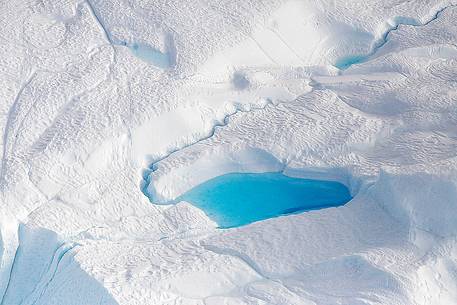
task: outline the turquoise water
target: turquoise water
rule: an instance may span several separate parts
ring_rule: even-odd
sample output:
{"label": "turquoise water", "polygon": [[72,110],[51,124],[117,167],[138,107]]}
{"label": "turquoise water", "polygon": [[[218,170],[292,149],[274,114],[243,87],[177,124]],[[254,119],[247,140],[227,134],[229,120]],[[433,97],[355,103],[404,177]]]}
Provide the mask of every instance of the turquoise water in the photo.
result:
{"label": "turquoise water", "polygon": [[280,173],[263,173],[257,174],[236,173],[223,175],[207,181],[195,187],[179,197],[178,201],[187,201],[201,209],[222,228],[236,227],[248,224],[253,222],[283,215],[343,205],[352,199],[349,191],[346,186],[338,182],[295,178],[289,177]]}
{"label": "turquoise water", "polygon": [[370,53],[370,54],[363,56],[365,55],[358,55],[350,56],[339,59],[335,62],[334,66],[341,70],[342,70],[346,69],[355,64],[357,64],[365,62],[369,57],[369,56],[373,54]]}

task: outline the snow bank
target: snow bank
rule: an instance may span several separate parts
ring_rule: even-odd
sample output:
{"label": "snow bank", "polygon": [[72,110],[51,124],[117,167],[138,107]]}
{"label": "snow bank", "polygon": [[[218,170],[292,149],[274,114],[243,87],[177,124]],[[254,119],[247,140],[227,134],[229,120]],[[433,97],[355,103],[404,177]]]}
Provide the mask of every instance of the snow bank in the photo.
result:
{"label": "snow bank", "polygon": [[450,237],[457,235],[457,223],[455,220],[457,216],[457,186],[455,182],[455,177],[444,177],[428,174],[419,173],[407,175],[390,174],[384,171],[380,173],[378,181],[370,188],[369,193],[391,214],[402,222],[408,224],[412,229],[416,228],[443,237]]}
{"label": "snow bank", "polygon": [[209,155],[204,157],[187,167],[182,167],[156,179],[155,180],[153,175],[147,188],[147,192],[151,201],[155,203],[167,203],[199,184],[210,179],[227,173],[244,172],[254,173],[267,172],[274,172],[281,171],[284,167],[280,161],[270,154],[261,150],[247,147],[235,150],[230,150],[221,148]]}

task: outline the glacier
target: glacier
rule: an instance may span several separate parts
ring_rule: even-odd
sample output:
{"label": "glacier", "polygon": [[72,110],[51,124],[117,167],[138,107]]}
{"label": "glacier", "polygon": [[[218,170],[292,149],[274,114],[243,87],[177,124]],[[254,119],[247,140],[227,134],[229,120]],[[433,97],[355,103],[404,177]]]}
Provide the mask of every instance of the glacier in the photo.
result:
{"label": "glacier", "polygon": [[[280,305],[374,305],[457,305],[457,39],[457,2],[450,0],[254,0],[248,1],[108,0],[13,0],[0,2],[0,125],[2,131],[0,177],[0,304],[85,305],[89,304]],[[291,178],[336,181],[348,187],[352,199],[345,205],[266,219],[238,227],[221,228],[200,209],[180,197],[197,186],[227,174],[258,174],[278,171]]]}

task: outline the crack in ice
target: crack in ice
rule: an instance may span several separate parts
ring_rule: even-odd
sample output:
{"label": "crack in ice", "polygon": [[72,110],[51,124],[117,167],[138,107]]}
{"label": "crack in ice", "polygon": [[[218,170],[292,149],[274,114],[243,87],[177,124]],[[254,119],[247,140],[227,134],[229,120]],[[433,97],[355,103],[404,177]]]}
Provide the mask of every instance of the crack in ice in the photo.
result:
{"label": "crack in ice", "polygon": [[101,17],[97,13],[95,8],[92,3],[88,0],[84,1],[86,2],[92,15],[103,32],[106,39],[110,45],[115,46],[124,47],[128,48],[133,55],[140,59],[157,67],[161,69],[166,69],[170,68],[173,64],[173,60],[171,54],[168,52],[163,52],[147,44],[134,42],[130,43],[126,41],[118,40],[120,41],[115,41],[112,37],[106,25],[102,21]]}
{"label": "crack in ice", "polygon": [[353,65],[356,64],[362,63],[367,61],[386,45],[389,40],[389,35],[393,32],[397,31],[401,25],[411,26],[416,27],[421,27],[426,26],[438,19],[443,12],[449,8],[456,7],[456,4],[451,4],[440,9],[435,12],[430,19],[422,23],[413,18],[399,17],[394,17],[392,21],[388,21],[389,26],[381,37],[373,42],[372,41],[372,46],[370,51],[366,54],[353,55],[344,57],[337,60],[334,65],[337,69],[343,70],[347,69]]}

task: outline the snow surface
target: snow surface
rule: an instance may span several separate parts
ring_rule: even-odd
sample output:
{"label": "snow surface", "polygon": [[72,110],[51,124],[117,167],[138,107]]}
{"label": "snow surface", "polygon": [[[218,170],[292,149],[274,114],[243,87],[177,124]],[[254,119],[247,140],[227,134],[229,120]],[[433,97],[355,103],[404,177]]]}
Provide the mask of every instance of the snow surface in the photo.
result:
{"label": "snow surface", "polygon": [[[0,174],[0,305],[173,304],[206,305],[271,304],[393,304],[457,304],[457,27],[457,2],[450,0],[321,0],[181,1],[107,0],[0,1],[0,122],[3,133]],[[354,198],[344,206],[271,219],[221,231],[204,213],[186,202],[160,206],[210,178],[233,172],[281,171],[290,176],[336,180],[348,185]],[[151,203],[143,193],[152,194],[156,202]]]}

